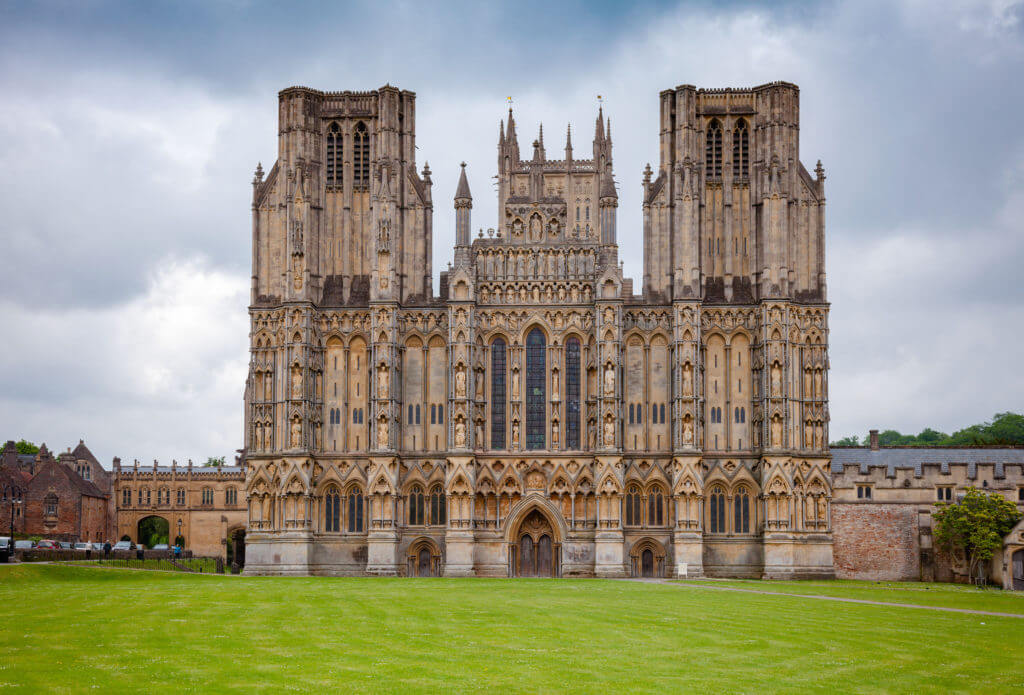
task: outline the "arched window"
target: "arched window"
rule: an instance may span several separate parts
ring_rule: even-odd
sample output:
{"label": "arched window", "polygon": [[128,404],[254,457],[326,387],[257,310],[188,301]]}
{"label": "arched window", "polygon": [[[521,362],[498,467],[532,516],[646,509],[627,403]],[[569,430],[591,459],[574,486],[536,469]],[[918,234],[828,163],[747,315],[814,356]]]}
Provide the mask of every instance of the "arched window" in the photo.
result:
{"label": "arched window", "polygon": [[491,418],[491,448],[498,450],[506,448],[506,344],[503,338],[496,338],[491,345],[491,392],[490,396]]}
{"label": "arched window", "polygon": [[544,449],[546,442],[546,341],[543,333],[539,328],[535,328],[527,335],[526,346],[526,449]]}
{"label": "arched window", "polygon": [[664,495],[659,487],[653,487],[649,493],[648,500],[648,525],[655,526],[660,526],[664,525],[665,514],[664,511]]}
{"label": "arched window", "polygon": [[722,131],[720,123],[717,119],[713,119],[709,125],[706,136],[706,159],[705,166],[707,178],[720,178],[722,174]]}
{"label": "arched window", "polygon": [[440,485],[435,485],[430,492],[430,525],[446,525],[446,502],[443,490]]}
{"label": "arched window", "polygon": [[738,489],[734,499],[734,533],[750,533],[750,496],[745,486]]}
{"label": "arched window", "polygon": [[324,528],[325,532],[339,532],[341,529],[340,523],[341,513],[341,497],[337,488],[332,487],[327,490],[324,499],[324,509],[325,513]]}
{"label": "arched window", "polygon": [[580,341],[576,338],[569,338],[566,342],[566,414],[567,418],[566,427],[566,445],[568,449],[580,449]]}
{"label": "arched window", "polygon": [[636,406],[637,424],[642,424],[642,416],[643,406],[641,403],[637,403]]}
{"label": "arched window", "polygon": [[213,506],[213,489],[210,487],[204,487],[202,490],[202,504]]}
{"label": "arched window", "polygon": [[666,404],[662,403],[661,405],[660,403],[660,424],[665,424],[666,420],[665,409]]}
{"label": "arched window", "polygon": [[422,487],[416,485],[412,487],[408,496],[408,520],[409,525],[424,525],[424,496]]}
{"label": "arched window", "polygon": [[179,488],[176,493],[176,502],[178,506],[184,506],[186,503],[186,493],[184,488]]}
{"label": "arched window", "polygon": [[362,121],[356,125],[353,135],[353,185],[355,189],[365,190],[369,187],[370,179],[370,152],[369,137],[366,126]]}
{"label": "arched window", "polygon": [[331,123],[327,131],[325,164],[326,184],[329,188],[336,188],[341,186],[343,182],[343,136],[338,123]]}
{"label": "arched window", "polygon": [[747,178],[749,175],[749,133],[746,121],[741,118],[737,123],[733,132],[733,153],[732,158],[733,176],[736,178]]}
{"label": "arched window", "polygon": [[348,492],[348,501],[347,528],[349,532],[363,532],[363,510],[364,504],[363,495],[360,489],[353,488]]}
{"label": "arched window", "polygon": [[228,487],[225,492],[225,502],[227,506],[233,506],[237,504],[237,490],[233,487]]}
{"label": "arched window", "polygon": [[629,486],[626,496],[625,521],[626,526],[640,526],[642,523],[642,499],[640,489],[636,486]]}
{"label": "arched window", "polygon": [[44,500],[44,515],[47,517],[56,517],[58,514],[58,497],[54,494],[51,493],[46,496]]}
{"label": "arched window", "polygon": [[629,424],[634,424],[635,420],[635,406],[632,402],[629,405]]}
{"label": "arched window", "polygon": [[719,485],[712,488],[709,500],[709,524],[711,533],[725,533],[726,529],[726,520],[725,497],[724,490]]}

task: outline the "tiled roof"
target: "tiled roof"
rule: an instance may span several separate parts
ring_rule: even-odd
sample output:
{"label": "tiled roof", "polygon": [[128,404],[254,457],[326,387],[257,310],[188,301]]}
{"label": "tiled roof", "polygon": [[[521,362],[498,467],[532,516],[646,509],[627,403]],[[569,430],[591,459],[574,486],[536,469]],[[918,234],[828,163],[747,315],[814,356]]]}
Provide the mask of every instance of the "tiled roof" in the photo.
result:
{"label": "tiled roof", "polygon": [[923,464],[941,465],[947,471],[950,464],[968,464],[972,474],[977,464],[995,464],[1000,474],[1003,464],[1024,464],[1024,448],[1002,447],[881,447],[875,451],[867,447],[837,447],[831,449],[833,473],[842,473],[846,465],[859,465],[862,473],[867,473],[870,467],[886,467],[888,474],[892,475],[896,469],[913,469],[916,475],[921,475]]}

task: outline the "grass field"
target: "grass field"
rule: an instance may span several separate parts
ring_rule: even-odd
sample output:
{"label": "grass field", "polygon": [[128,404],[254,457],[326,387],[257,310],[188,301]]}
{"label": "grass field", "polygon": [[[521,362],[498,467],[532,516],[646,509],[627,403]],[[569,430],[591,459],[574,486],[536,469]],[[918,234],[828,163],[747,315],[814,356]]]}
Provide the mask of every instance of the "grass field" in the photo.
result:
{"label": "grass field", "polygon": [[[974,615],[725,591],[679,585],[597,580],[509,580],[258,578],[48,565],[0,567],[0,604],[6,614],[0,629],[0,690],[29,693],[52,692],[591,692],[1020,692],[1024,687],[1024,619]],[[1021,599],[998,592],[939,586],[922,591],[843,583],[787,584],[767,585],[788,592],[802,586],[809,591],[913,603],[937,600],[980,610],[1020,612]],[[766,584],[742,582],[743,587],[765,589]]]}

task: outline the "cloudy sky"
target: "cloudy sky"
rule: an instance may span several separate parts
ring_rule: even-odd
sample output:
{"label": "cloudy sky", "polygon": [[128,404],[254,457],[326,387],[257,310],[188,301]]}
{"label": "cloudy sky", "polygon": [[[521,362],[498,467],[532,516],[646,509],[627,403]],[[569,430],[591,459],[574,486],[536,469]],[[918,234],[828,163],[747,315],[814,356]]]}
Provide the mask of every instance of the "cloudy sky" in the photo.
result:
{"label": "cloudy sky", "polygon": [[543,121],[549,151],[561,149],[567,122],[573,123],[577,151],[589,147],[599,93],[612,120],[616,177],[620,188],[619,235],[627,275],[642,279],[640,188],[643,165],[657,160],[657,92],[684,82],[704,87],[745,86],[786,79],[802,88],[801,152],[809,170],[820,157],[827,171],[832,439],[881,426],[916,432],[926,425],[951,430],[1006,410],[1023,411],[1024,268],[1024,6],[1013,0],[789,3],[488,3],[334,3],[330,9],[293,2],[1,2],[0,7],[0,326],[0,438],[25,438],[61,450],[83,438],[107,466],[113,456],[144,461],[232,456],[242,439],[242,392],[246,369],[251,177],[258,160],[269,170],[276,152],[276,93],[294,83],[330,90],[374,88],[389,83],[417,92],[418,165],[428,160],[435,177],[435,276],[451,255],[457,162],[466,160],[474,199],[474,227],[495,226],[495,136],[511,95],[524,148]]}

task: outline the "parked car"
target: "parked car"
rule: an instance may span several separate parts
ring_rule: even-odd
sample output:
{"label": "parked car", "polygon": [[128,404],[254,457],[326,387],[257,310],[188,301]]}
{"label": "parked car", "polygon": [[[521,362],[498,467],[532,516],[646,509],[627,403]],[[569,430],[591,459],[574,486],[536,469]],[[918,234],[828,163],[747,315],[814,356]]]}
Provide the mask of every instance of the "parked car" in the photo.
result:
{"label": "parked car", "polygon": [[36,545],[36,549],[41,550],[56,550],[61,548],[56,541],[44,539],[39,541]]}
{"label": "parked car", "polygon": [[92,545],[87,542],[79,542],[75,543],[73,549],[76,551],[84,551],[92,549]]}
{"label": "parked car", "polygon": [[61,541],[63,542],[58,542],[59,549],[64,550],[71,550],[74,548],[74,544],[70,542],[65,542]]}
{"label": "parked car", "polygon": [[115,551],[123,551],[132,550],[134,546],[130,541],[119,541],[111,548]]}
{"label": "parked car", "polygon": [[33,550],[33,542],[30,540],[15,540],[15,550]]}
{"label": "parked car", "polygon": [[0,548],[7,548],[10,544],[10,537],[2,536],[0,536]]}
{"label": "parked car", "polygon": [[162,544],[155,544],[152,548],[152,550],[162,550],[164,551],[169,550],[169,545],[165,543],[160,543]]}

